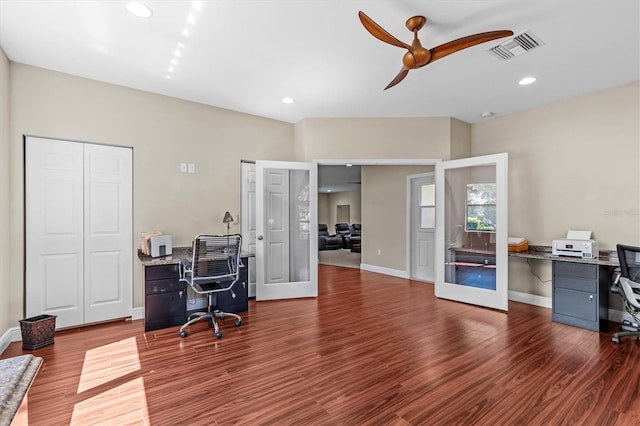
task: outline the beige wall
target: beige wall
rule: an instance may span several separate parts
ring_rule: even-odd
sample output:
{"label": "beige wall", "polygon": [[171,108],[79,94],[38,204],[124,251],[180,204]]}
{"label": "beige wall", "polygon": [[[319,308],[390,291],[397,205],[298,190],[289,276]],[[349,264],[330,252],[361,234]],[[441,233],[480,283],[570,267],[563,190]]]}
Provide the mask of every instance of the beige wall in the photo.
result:
{"label": "beige wall", "polygon": [[[640,245],[639,110],[639,82],[472,125],[448,118],[306,119],[294,125],[170,98],[9,62],[0,54],[0,232],[9,237],[0,238],[0,334],[7,323],[12,328],[23,315],[23,134],[134,147],[134,232],[157,229],[174,235],[176,245],[188,245],[196,232],[225,232],[221,219],[227,209],[236,217],[240,208],[240,159],[305,160],[339,158],[454,158],[503,152],[509,152],[510,235],[529,237],[532,243],[547,244],[571,228],[592,229],[604,248],[612,248],[618,242]],[[363,263],[399,270],[405,270],[406,175],[426,170],[395,170],[388,166],[372,167],[362,179]],[[538,284],[525,263],[510,259],[510,289],[550,296],[550,283]],[[141,269],[136,261],[134,306],[142,306]],[[191,162],[197,165],[197,174],[179,174],[178,163]],[[535,265],[543,278],[550,278],[547,264]],[[191,200],[199,201],[195,210],[184,205]]]}
{"label": "beige wall", "polygon": [[337,222],[337,206],[342,205],[350,205],[350,220],[349,224],[361,222],[361,191],[345,191],[336,193],[329,194],[329,221],[327,223],[331,234],[335,234],[335,225]]}
{"label": "beige wall", "polygon": [[451,118],[445,117],[431,117],[428,118],[307,118],[295,124],[295,143],[294,154],[297,161],[310,161],[316,159],[406,159],[417,158],[450,159]]}
{"label": "beige wall", "polygon": [[0,338],[6,330],[16,324],[12,322],[9,312],[10,306],[17,303],[9,297],[11,277],[10,271],[11,259],[9,255],[9,240],[6,236],[10,233],[10,210],[9,206],[11,186],[10,175],[10,164],[9,159],[10,155],[9,132],[9,95],[10,91],[9,62],[3,50],[0,48]]}
{"label": "beige wall", "polygon": [[362,184],[361,194],[362,204],[362,236],[361,263],[402,271],[406,270],[406,257],[407,175],[426,173],[433,170],[433,166],[362,166],[361,172]]}
{"label": "beige wall", "polygon": [[[8,292],[0,292],[0,300],[5,301],[8,294],[11,303],[9,317],[12,323],[22,317],[23,284],[23,158],[22,147],[24,134],[134,147],[134,249],[139,249],[138,235],[141,231],[158,230],[173,236],[175,246],[189,245],[196,234],[204,232],[219,233],[227,231],[221,220],[228,209],[236,219],[240,217],[240,159],[291,160],[293,150],[293,128],[291,124],[230,111],[81,78],[11,62],[11,188],[10,261],[13,266],[9,280],[13,283]],[[142,273],[140,264],[136,261],[134,265],[134,307],[143,306]],[[180,162],[196,164],[196,174],[179,173]],[[240,231],[239,223],[233,223],[231,231]]]}
{"label": "beige wall", "polygon": [[[550,245],[553,239],[564,237],[569,229],[593,230],[593,238],[599,241],[601,249],[614,249],[617,243],[640,245],[640,82],[631,84],[539,107],[528,111],[497,118],[472,126],[472,152],[473,156],[502,152],[509,153],[509,235],[529,238],[531,244]],[[551,296],[551,283],[541,283],[531,274],[525,261],[511,259],[510,264],[509,289],[547,296]],[[534,262],[535,268],[544,280],[551,280],[550,262]]]}

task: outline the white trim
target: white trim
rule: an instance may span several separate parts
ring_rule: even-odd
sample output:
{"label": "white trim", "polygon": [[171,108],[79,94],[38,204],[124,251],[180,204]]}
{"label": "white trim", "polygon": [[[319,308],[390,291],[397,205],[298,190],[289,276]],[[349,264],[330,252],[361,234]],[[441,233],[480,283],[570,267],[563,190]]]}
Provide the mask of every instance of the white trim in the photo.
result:
{"label": "white trim", "polygon": [[360,264],[360,269],[363,270],[397,277],[401,278],[410,279],[407,271],[400,270],[382,267],[381,266],[365,264]]}
{"label": "white trim", "polygon": [[131,313],[131,319],[133,320],[137,320],[144,319],[145,317],[145,308],[143,307],[139,307],[135,308],[132,308]]}
{"label": "white trim", "polygon": [[630,314],[629,314],[625,311],[616,310],[612,309],[608,309],[608,317],[609,321],[615,322],[621,324],[623,320],[625,318],[631,321],[634,321]]}
{"label": "white trim", "polygon": [[551,297],[540,296],[527,293],[519,292],[510,290],[508,293],[508,299],[512,301],[538,306],[551,309],[552,307],[552,301]]}
{"label": "white trim", "polygon": [[20,327],[11,327],[6,330],[4,334],[0,338],[0,355],[4,352],[10,343],[20,341],[22,340],[22,337]]}
{"label": "white trim", "polygon": [[313,159],[312,162],[321,165],[345,165],[347,164],[360,165],[434,165],[442,161],[441,159]]}

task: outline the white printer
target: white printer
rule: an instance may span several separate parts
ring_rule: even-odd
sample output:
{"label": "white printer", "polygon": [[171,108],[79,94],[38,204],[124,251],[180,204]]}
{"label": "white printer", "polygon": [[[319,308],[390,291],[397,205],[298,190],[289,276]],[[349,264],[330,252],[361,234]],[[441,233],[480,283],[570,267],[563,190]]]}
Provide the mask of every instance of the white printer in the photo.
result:
{"label": "white printer", "polygon": [[578,257],[587,259],[592,258],[597,258],[599,254],[599,246],[598,242],[591,239],[591,231],[583,231],[569,230],[565,239],[552,240],[552,255]]}

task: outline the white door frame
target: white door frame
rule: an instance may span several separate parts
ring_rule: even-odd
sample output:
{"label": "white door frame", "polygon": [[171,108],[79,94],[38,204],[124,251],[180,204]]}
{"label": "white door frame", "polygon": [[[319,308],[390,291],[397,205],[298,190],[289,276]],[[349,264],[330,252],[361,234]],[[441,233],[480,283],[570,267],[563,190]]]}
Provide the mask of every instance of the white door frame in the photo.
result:
{"label": "white door frame", "polygon": [[[423,159],[323,159],[311,160],[319,165],[345,165],[350,164],[364,166],[371,165],[394,166],[434,166],[442,161],[442,159],[431,159],[425,158]],[[409,243],[410,224],[407,220],[406,229],[406,272],[405,270],[406,277],[410,278],[411,273],[410,266],[410,258],[411,254]],[[407,194],[407,202],[409,202],[410,194]],[[407,208],[407,213],[409,213],[409,208]]]}

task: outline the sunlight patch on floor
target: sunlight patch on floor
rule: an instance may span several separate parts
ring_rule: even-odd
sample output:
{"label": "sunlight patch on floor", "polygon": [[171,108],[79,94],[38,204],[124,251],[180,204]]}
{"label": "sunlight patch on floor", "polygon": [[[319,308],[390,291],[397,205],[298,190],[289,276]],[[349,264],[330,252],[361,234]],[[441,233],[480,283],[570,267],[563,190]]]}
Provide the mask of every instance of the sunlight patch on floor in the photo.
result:
{"label": "sunlight patch on floor", "polygon": [[125,376],[140,373],[141,366],[135,337],[131,337],[114,343],[90,350],[86,352],[78,387],[77,394],[87,393],[87,398],[76,404],[72,415],[71,424],[95,424],[116,422],[113,424],[149,424],[149,418],[143,377],[137,377],[124,382],[118,380]]}

